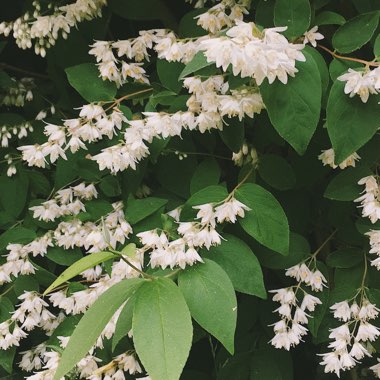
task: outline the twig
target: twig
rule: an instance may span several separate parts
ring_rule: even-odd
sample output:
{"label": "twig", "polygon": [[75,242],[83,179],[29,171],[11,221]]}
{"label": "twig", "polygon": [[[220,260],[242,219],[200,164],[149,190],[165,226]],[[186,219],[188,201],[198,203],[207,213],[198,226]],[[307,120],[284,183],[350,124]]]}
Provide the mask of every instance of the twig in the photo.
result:
{"label": "twig", "polygon": [[356,62],[364,64],[367,66],[380,67],[380,62],[368,61],[356,58],[349,57],[345,56],[342,56],[338,54],[326,47],[322,45],[318,44],[317,46],[323,50],[324,50],[333,56],[333,57],[344,60]]}
{"label": "twig", "polygon": [[49,76],[31,71],[20,68],[4,63],[1,62],[0,64],[0,68],[6,69],[12,71],[21,73],[27,75],[40,78],[43,79],[50,79]]}

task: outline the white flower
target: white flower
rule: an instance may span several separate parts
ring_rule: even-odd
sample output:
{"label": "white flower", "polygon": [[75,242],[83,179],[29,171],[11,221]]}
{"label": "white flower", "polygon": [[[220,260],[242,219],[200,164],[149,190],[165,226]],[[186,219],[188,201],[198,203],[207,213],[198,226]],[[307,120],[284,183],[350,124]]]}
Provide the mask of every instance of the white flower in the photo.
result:
{"label": "white flower", "polygon": [[329,308],[334,312],[334,318],[347,322],[351,317],[351,310],[349,305],[347,301],[341,301],[343,302],[336,303]]}
{"label": "white flower", "polygon": [[245,214],[245,211],[250,211],[251,209],[247,206],[240,202],[236,199],[232,197],[230,200],[215,208],[215,216],[219,224],[225,221],[235,223],[237,219],[237,216],[243,218]]}
{"label": "white flower", "polygon": [[314,47],[318,46],[317,45],[317,40],[321,40],[325,38],[324,37],[321,33],[316,32],[318,31],[318,26],[314,26],[313,28],[308,31],[304,33],[304,40],[303,42],[304,44],[309,43]]}
{"label": "white flower", "polygon": [[318,157],[319,161],[320,159],[325,167],[327,165],[335,169],[338,167],[341,169],[345,169],[347,167],[352,166],[350,167],[355,167],[356,163],[360,158],[360,156],[355,152],[348,157],[338,165],[335,164],[335,153],[333,149],[334,148],[331,148],[327,150],[323,150],[321,154]]}
{"label": "white flower", "polygon": [[377,84],[377,75],[371,74],[371,70],[368,74],[368,72],[359,71],[349,68],[348,72],[336,78],[341,81],[346,82],[344,90],[345,94],[349,94],[351,98],[358,94],[363,102],[366,103],[368,100],[370,94],[377,94],[379,87],[376,88]]}

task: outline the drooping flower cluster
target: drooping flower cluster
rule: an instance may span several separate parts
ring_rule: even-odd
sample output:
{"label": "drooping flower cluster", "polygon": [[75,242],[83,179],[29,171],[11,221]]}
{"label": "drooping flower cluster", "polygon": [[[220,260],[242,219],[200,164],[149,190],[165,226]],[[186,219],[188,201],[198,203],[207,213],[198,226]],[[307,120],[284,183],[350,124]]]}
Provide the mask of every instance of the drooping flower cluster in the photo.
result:
{"label": "drooping flower cluster", "polygon": [[281,319],[273,325],[275,335],[270,342],[274,347],[288,350],[302,341],[302,337],[307,334],[308,330],[305,326],[308,322],[311,316],[307,312],[313,312],[316,306],[321,303],[319,298],[308,293],[302,286],[302,284],[311,287],[312,290],[317,292],[323,290],[323,286],[325,286],[326,280],[322,273],[317,269],[312,271],[305,263],[301,263],[294,266],[288,269],[285,274],[290,277],[295,278],[298,282],[298,284],[290,287],[269,291],[274,294],[273,301],[280,302],[280,307],[275,310],[279,314]]}
{"label": "drooping flower cluster", "polygon": [[150,264],[152,268],[159,267],[163,269],[168,267],[173,268],[177,266],[183,269],[189,265],[191,266],[197,262],[204,262],[196,250],[204,246],[208,250],[211,246],[221,244],[221,237],[216,229],[216,224],[226,222],[236,223],[237,217],[244,217],[246,211],[250,210],[248,207],[233,197],[225,201],[218,205],[211,204],[210,203],[192,207],[198,211],[196,218],[198,220],[191,222],[179,222],[180,213],[178,209],[170,214],[177,219],[179,225],[176,231],[178,235],[177,239],[172,240],[167,232],[155,229],[137,234],[143,246],[140,250],[142,252],[149,252],[150,256]]}
{"label": "drooping flower cluster", "polygon": [[371,261],[371,265],[376,267],[379,271],[380,269],[380,230],[372,230],[366,233],[366,234],[370,239],[370,244],[371,248],[369,252],[370,253],[376,254],[378,257],[375,259]]}
{"label": "drooping flower cluster", "polygon": [[356,163],[360,158],[360,156],[355,152],[348,157],[338,165],[336,165],[335,160],[335,153],[333,149],[334,148],[331,148],[327,150],[323,150],[321,154],[318,157],[319,160],[321,160],[324,166],[328,165],[334,169],[338,168],[338,167],[343,170],[344,169],[351,166],[351,167],[355,167]]}
{"label": "drooping flower cluster", "polygon": [[53,199],[44,202],[40,205],[31,207],[30,210],[33,211],[33,217],[40,220],[47,221],[53,221],[57,218],[67,215],[76,215],[85,210],[85,206],[82,202],[82,200],[90,200],[97,197],[98,193],[94,185],[90,184],[86,186],[85,183],[81,183],[81,184],[59,190],[57,192]]}
{"label": "drooping flower cluster", "polygon": [[80,108],[79,118],[73,119],[65,120],[62,126],[51,124],[46,124],[44,133],[48,137],[48,141],[42,144],[26,145],[18,148],[22,153],[23,160],[27,161],[29,166],[33,166],[45,168],[47,164],[47,156],[50,160],[50,163],[54,163],[59,157],[66,159],[65,151],[69,150],[74,153],[81,149],[87,149],[84,142],[94,142],[102,139],[106,136],[111,139],[116,132],[122,128],[122,123],[127,120],[121,112],[111,107],[112,111],[108,113],[109,109],[104,109],[100,104],[89,104]]}
{"label": "drooping flower cluster", "polygon": [[5,92],[0,94],[0,105],[9,106],[23,107],[25,104],[25,102],[29,102],[33,100],[33,93],[32,91],[35,86],[34,79],[29,77],[25,77],[18,80],[11,78],[12,82],[10,86],[6,88],[2,88]]}
{"label": "drooping flower cluster", "polygon": [[358,198],[354,202],[360,202],[360,206],[358,206],[362,208],[362,217],[368,217],[372,223],[376,223],[380,218],[380,202],[379,197],[380,191],[379,186],[377,180],[374,176],[368,176],[359,180],[358,183],[360,185],[365,185],[365,190],[362,192],[365,193]]}
{"label": "drooping flower cluster", "polygon": [[341,371],[345,371],[354,367],[366,356],[371,356],[370,350],[366,343],[375,341],[380,334],[380,329],[369,322],[377,317],[380,310],[363,295],[360,300],[359,304],[354,300],[350,305],[349,301],[344,301],[336,303],[330,307],[335,318],[345,323],[330,330],[329,338],[334,340],[328,345],[333,351],[322,354],[323,361],[320,364],[325,366],[324,373],[334,372],[339,377]]}
{"label": "drooping flower cluster", "polygon": [[346,73],[336,78],[341,81],[346,82],[344,90],[345,94],[349,94],[351,98],[358,94],[363,103],[367,102],[370,94],[378,94],[380,90],[380,66],[372,70],[366,70],[362,71],[356,70],[350,68]]}
{"label": "drooping flower cluster", "polygon": [[233,152],[232,156],[232,160],[236,166],[243,166],[247,164],[251,164],[255,168],[258,164],[259,160],[256,149],[254,147],[250,147],[250,145],[246,142],[244,142],[241,148],[237,153]]}
{"label": "drooping flower cluster", "polygon": [[110,380],[125,380],[125,373],[128,373],[132,375],[142,373],[142,370],[139,363],[136,359],[135,356],[127,353],[124,353],[114,358],[111,362],[101,367],[91,374],[89,378],[91,380],[103,380],[101,379]]}
{"label": "drooping flower cluster", "polygon": [[254,23],[248,23],[241,21],[237,21],[235,26],[228,30],[225,36],[221,37],[209,38],[200,43],[200,49],[203,50],[208,62],[215,62],[216,66],[222,68],[224,72],[231,65],[234,76],[249,77],[253,77],[258,85],[261,85],[266,77],[271,84],[278,78],[282,83],[286,84],[288,80],[288,76],[294,76],[298,71],[295,65],[297,61],[305,61],[305,57],[301,51],[305,46],[302,44],[296,44],[290,43],[284,36],[278,33],[286,30],[286,27],[281,27],[265,29],[261,32]]}
{"label": "drooping flower cluster", "polygon": [[[107,4],[107,0],[76,0],[74,3],[60,6],[58,5],[49,4],[47,10],[43,10],[40,2],[35,0],[33,3],[34,9],[33,13],[27,12],[23,15],[14,21],[0,23],[0,34],[7,36],[12,33],[18,47],[24,49],[31,48],[34,40],[34,47],[35,53],[44,57],[47,49],[54,45],[60,34],[65,39],[69,33],[71,29],[84,20],[90,20],[101,15],[102,7]],[[49,9],[53,8],[53,14],[46,14],[46,11],[50,12]]]}
{"label": "drooping flower cluster", "polygon": [[217,33],[226,27],[232,27],[237,20],[242,21],[244,14],[249,14],[248,9],[250,5],[251,1],[249,0],[242,0],[238,1],[232,0],[222,0],[221,2],[210,8],[204,13],[196,17],[198,26],[199,25],[204,29],[213,34]]}
{"label": "drooping flower cluster", "polygon": [[18,139],[22,139],[28,135],[28,132],[32,132],[33,131],[33,127],[30,122],[25,121],[19,124],[14,125],[10,126],[6,124],[1,126],[0,127],[0,136],[1,144],[0,142],[1,147],[8,147],[9,145],[9,141],[12,137],[13,136],[17,137]]}
{"label": "drooping flower cluster", "polygon": [[0,324],[0,349],[5,350],[13,346],[19,346],[19,341],[27,336],[27,332],[39,327],[45,330],[46,334],[50,335],[62,320],[62,316],[55,317],[47,308],[48,304],[38,296],[39,295],[35,292],[26,291],[17,298],[22,301],[11,317]]}

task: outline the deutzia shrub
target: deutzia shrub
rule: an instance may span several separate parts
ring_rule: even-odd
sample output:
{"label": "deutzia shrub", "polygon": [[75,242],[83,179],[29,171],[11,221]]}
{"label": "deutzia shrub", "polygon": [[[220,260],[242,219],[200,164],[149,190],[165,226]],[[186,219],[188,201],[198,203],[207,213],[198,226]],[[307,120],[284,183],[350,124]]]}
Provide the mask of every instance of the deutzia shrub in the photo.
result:
{"label": "deutzia shrub", "polygon": [[380,70],[379,1],[287,0],[66,0],[57,2],[37,1],[4,3],[0,21],[0,377],[39,380],[83,379],[98,380],[235,380],[371,379],[380,377],[380,183],[379,170]]}

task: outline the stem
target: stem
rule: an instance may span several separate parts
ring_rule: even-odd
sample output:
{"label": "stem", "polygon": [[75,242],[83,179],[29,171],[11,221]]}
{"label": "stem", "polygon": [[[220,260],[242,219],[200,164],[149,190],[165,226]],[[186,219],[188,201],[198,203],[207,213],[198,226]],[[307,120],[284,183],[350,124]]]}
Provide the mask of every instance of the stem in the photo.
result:
{"label": "stem", "polygon": [[117,105],[121,103],[123,101],[133,97],[136,95],[139,95],[148,92],[152,91],[154,89],[151,87],[149,88],[132,93],[121,97],[122,98],[117,99],[114,101],[112,103],[105,111],[106,112],[113,108]]}
{"label": "stem", "polygon": [[226,199],[221,202],[223,203],[228,202],[234,195],[235,192],[246,182],[253,172],[254,172],[255,169],[252,165],[252,167],[244,177],[234,188],[230,193]]}
{"label": "stem", "polygon": [[164,276],[166,278],[171,278],[176,276],[174,275],[176,275],[182,270],[178,269],[176,270],[175,270],[172,272]]}
{"label": "stem", "polygon": [[339,55],[333,51],[322,45],[318,44],[317,46],[332,55],[333,57],[344,60],[356,62],[364,64],[367,66],[380,67],[380,62],[376,62],[363,60],[361,59],[343,56]]}
{"label": "stem", "polygon": [[220,159],[231,161],[232,159],[227,157],[216,155],[210,153],[196,152],[187,152],[179,151],[171,149],[169,149],[165,151],[164,152],[173,153],[177,153],[189,155],[198,155],[211,157],[215,158]]}
{"label": "stem", "polygon": [[337,230],[334,230],[326,239],[316,251],[312,254],[312,258],[315,258],[321,251],[326,245],[333,237],[337,232]]}
{"label": "stem", "polygon": [[26,70],[21,68],[15,67],[11,65],[1,62],[0,64],[0,68],[9,70],[15,72],[21,73],[27,75],[43,79],[50,79],[49,76],[31,71]]}
{"label": "stem", "polygon": [[11,286],[1,294],[0,293],[0,297],[4,296],[5,295],[9,292],[14,288],[14,285]]}

